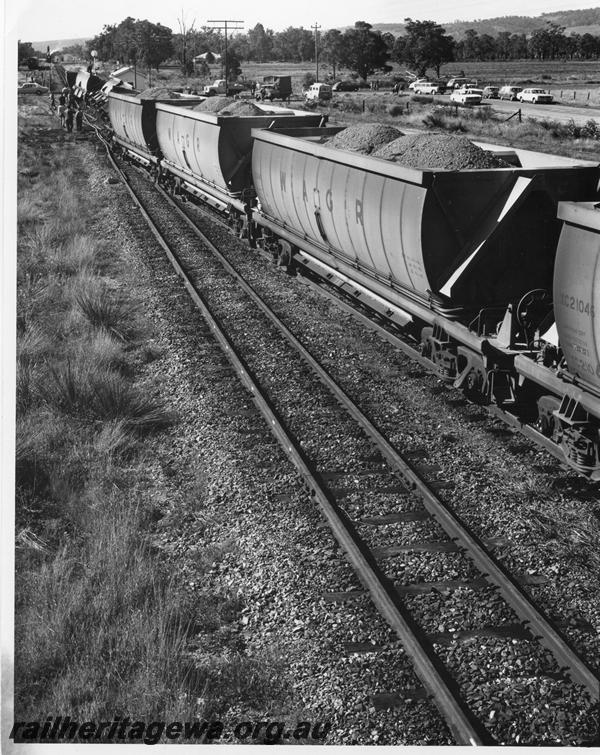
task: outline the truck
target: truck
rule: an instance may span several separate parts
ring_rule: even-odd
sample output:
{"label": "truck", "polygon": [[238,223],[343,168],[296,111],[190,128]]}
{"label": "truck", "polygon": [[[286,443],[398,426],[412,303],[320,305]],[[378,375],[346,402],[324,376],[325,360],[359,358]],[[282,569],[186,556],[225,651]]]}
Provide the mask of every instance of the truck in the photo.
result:
{"label": "truck", "polygon": [[234,82],[228,82],[224,79],[218,79],[212,84],[204,86],[203,93],[206,96],[214,96],[219,95],[234,96],[244,90],[244,86]]}
{"label": "truck", "polygon": [[256,100],[270,100],[279,99],[283,101],[289,100],[292,93],[291,76],[276,76],[270,75],[263,77],[262,81],[257,87],[255,91],[255,96]]}

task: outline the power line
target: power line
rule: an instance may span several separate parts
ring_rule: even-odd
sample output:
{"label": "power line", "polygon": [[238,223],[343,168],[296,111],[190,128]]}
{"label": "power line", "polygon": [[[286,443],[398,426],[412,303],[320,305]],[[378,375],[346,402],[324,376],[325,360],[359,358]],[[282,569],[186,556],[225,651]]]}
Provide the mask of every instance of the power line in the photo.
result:
{"label": "power line", "polygon": [[316,81],[319,82],[318,55],[318,29],[322,28],[316,21],[315,24],[310,27],[314,30],[315,44],[315,52],[316,74]]}
{"label": "power line", "polygon": [[219,24],[210,28],[217,30],[224,30],[225,47],[224,51],[225,57],[225,65],[224,69],[225,77],[225,90],[227,95],[228,69],[227,46],[227,33],[228,29],[232,30],[245,28],[242,26],[228,26],[228,24],[243,24],[243,20],[208,20],[207,23],[212,24]]}

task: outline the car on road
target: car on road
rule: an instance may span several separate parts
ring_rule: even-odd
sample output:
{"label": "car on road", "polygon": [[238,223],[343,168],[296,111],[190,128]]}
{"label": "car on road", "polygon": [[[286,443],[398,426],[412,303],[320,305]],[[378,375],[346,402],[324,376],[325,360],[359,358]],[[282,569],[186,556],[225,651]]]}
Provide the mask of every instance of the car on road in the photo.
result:
{"label": "car on road", "polygon": [[446,90],[462,89],[470,87],[476,87],[478,82],[468,77],[454,77],[449,80],[446,84]]}
{"label": "car on road", "polygon": [[495,99],[499,98],[499,87],[495,86],[487,86],[483,88],[482,99]]}
{"label": "car on road", "polygon": [[17,87],[18,94],[46,94],[49,92],[49,88],[34,82],[26,82],[21,85]]}
{"label": "car on road", "polygon": [[507,100],[516,101],[518,98],[518,94],[522,91],[521,87],[509,85],[505,85],[499,89],[499,99],[502,100],[506,99]]}
{"label": "car on road", "polygon": [[332,87],[328,84],[320,82],[315,82],[304,92],[305,100],[308,101],[324,101],[332,99]]}
{"label": "car on road", "polygon": [[549,104],[553,102],[553,96],[546,90],[539,88],[525,88],[518,95],[518,100],[521,102],[530,102],[534,104],[540,103]]}
{"label": "car on road", "polygon": [[421,78],[420,79],[416,79],[413,81],[408,85],[408,89],[414,92],[417,88],[423,85],[432,83],[428,80],[430,79]]}
{"label": "car on road", "polygon": [[482,90],[474,88],[467,88],[463,89],[457,89],[452,92],[450,96],[450,101],[457,104],[470,105],[474,105],[481,104],[482,98]]}
{"label": "car on road", "polygon": [[445,84],[432,82],[422,82],[414,86],[413,90],[415,94],[430,95],[443,94],[446,88]]}
{"label": "car on road", "polygon": [[335,92],[339,92],[343,91],[354,92],[359,90],[359,85],[355,81],[339,81],[333,84],[332,89]]}

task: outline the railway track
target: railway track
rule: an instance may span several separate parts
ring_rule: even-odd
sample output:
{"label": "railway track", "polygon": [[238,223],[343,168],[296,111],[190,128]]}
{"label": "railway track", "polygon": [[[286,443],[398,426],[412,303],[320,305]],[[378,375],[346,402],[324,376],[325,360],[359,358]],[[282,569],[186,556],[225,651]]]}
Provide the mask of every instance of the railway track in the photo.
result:
{"label": "railway track", "polygon": [[[439,650],[470,637],[493,637],[542,644],[552,652],[564,683],[584,686],[591,699],[599,697],[599,679],[543,612],[533,604],[520,585],[494,557],[487,544],[478,539],[445,504],[408,459],[402,456],[218,251],[183,212],[165,195],[157,199],[153,187],[135,171],[128,171],[126,183],[153,232],[202,313],[241,381],[246,385],[270,429],[299,472],[373,603],[400,637],[426,689],[443,716],[458,744],[492,744],[497,741],[489,721],[485,723],[465,688],[464,673],[445,662]],[[491,608],[489,624],[439,633],[435,633],[407,608],[402,596],[441,589],[446,592],[465,590],[485,591]],[[469,562],[468,580],[440,580],[435,583],[400,583],[387,576],[384,561],[408,550],[426,559],[449,553]],[[400,531],[414,521],[426,524],[430,537],[419,540]],[[356,592],[329,595],[330,600],[352,600]],[[352,501],[369,499],[359,515]]]}

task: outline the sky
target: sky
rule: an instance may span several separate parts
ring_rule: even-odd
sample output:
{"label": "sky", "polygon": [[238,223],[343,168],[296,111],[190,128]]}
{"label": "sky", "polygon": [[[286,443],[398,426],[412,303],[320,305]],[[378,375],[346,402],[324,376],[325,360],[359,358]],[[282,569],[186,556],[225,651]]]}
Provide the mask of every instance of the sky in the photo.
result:
{"label": "sky", "polygon": [[162,23],[177,32],[179,28],[178,20],[183,14],[188,26],[194,19],[196,28],[205,24],[207,20],[224,18],[243,21],[245,29],[251,28],[258,22],[277,31],[290,26],[303,26],[307,28],[318,22],[323,29],[350,26],[358,19],[372,23],[401,22],[405,17],[434,20],[441,23],[457,20],[474,20],[506,15],[521,15],[536,16],[544,12],[594,7],[594,0],[489,0],[459,0],[449,3],[438,0],[371,0],[367,3],[362,0],[332,0],[328,3],[318,0],[304,0],[300,3],[277,0],[230,0],[223,4],[160,0],[96,0],[92,2],[68,0],[5,0],[5,36],[30,41],[55,40],[96,36],[105,24],[118,23],[128,16]]}

